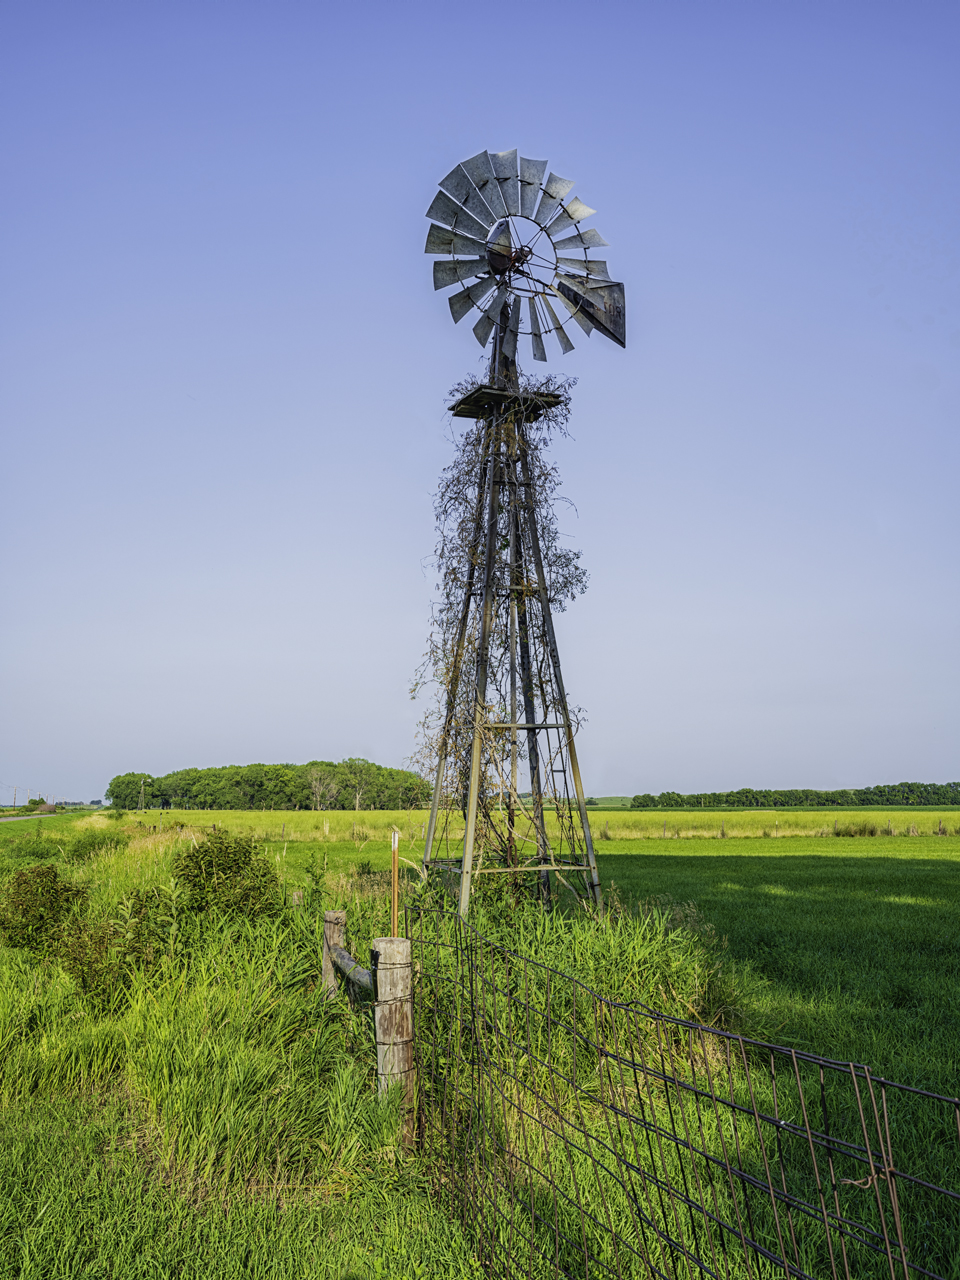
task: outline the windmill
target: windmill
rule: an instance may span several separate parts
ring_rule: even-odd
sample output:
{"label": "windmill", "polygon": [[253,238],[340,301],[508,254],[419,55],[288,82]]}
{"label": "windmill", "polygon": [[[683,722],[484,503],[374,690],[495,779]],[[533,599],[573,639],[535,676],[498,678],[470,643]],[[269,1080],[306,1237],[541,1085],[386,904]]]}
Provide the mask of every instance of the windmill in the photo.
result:
{"label": "windmill", "polygon": [[[486,382],[462,387],[450,410],[454,417],[475,420],[464,437],[455,496],[460,505],[455,546],[440,544],[447,590],[442,635],[432,663],[445,695],[435,738],[436,774],[423,860],[425,871],[439,870],[458,898],[460,914],[466,916],[476,875],[505,875],[514,887],[531,885],[546,906],[552,899],[551,875],[580,899],[602,909],[601,890],[575,746],[578,715],[566,696],[553,621],[554,608],[577,589],[576,557],[558,547],[552,504],[555,475],[542,454],[552,426],[563,425],[569,406],[568,385],[549,378],[537,383],[521,378],[517,365],[518,339],[529,336],[534,361],[545,361],[547,340],[565,354],[574,348],[564,322],[625,345],[624,286],[610,278],[606,261],[591,254],[608,246],[597,232],[580,224],[596,211],[568,193],[574,184],[514,151],[478,154],[456,166],[442,181],[426,215],[431,221],[425,252],[438,258],[433,267],[434,289],[455,288],[448,301],[455,323],[474,314],[473,333],[483,349],[492,346]],[[522,771],[529,785],[520,791]]]}

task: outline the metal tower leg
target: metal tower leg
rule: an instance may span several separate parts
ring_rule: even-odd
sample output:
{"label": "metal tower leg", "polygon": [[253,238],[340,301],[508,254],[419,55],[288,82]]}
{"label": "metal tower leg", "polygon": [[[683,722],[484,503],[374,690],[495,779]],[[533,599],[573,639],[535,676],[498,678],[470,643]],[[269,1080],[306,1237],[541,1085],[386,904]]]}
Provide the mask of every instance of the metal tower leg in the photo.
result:
{"label": "metal tower leg", "polygon": [[533,485],[528,461],[526,441],[521,423],[518,427],[519,457],[521,473],[524,482],[528,525],[538,585],[538,590],[557,697],[563,721],[578,807],[587,852],[591,893],[598,909],[602,911],[602,895],[595,853],[576,752],[573,729],[560,665],[559,654],[548,596],[533,497]]}
{"label": "metal tower leg", "polygon": [[469,907],[481,772],[483,724],[486,714],[486,695],[490,638],[494,607],[494,568],[501,475],[501,426],[498,418],[494,418],[490,428],[494,438],[491,451],[491,469],[485,545],[484,591],[477,659],[477,668],[473,711],[474,728],[461,875],[459,909],[461,916],[466,918]]}
{"label": "metal tower leg", "polygon": [[[429,868],[433,849],[449,740],[455,714],[458,689],[476,570],[477,552],[483,530],[483,516],[486,495],[485,484],[478,486],[477,505],[474,520],[463,600],[454,649],[454,655],[447,695],[444,723],[439,745],[437,767],[430,815],[426,835],[423,863],[425,870]],[[490,458],[493,433],[488,432],[485,451],[481,463],[481,476],[485,471]]]}

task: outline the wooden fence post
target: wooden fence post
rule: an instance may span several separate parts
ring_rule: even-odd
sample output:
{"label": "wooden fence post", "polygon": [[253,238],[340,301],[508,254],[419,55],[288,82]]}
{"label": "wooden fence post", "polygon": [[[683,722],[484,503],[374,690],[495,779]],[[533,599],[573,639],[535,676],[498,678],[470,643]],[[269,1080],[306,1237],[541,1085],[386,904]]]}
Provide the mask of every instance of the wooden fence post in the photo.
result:
{"label": "wooden fence post", "polygon": [[415,1079],[411,943],[408,938],[374,938],[371,949],[371,971],[373,975],[375,1005],[374,1009],[379,1091],[383,1094],[395,1081],[402,1081],[404,1098],[403,1141],[408,1146],[413,1143],[415,1128]]}
{"label": "wooden fence post", "polygon": [[346,921],[346,910],[324,912],[322,955],[322,985],[330,999],[337,994],[337,982],[336,971],[330,951],[331,946],[343,947]]}

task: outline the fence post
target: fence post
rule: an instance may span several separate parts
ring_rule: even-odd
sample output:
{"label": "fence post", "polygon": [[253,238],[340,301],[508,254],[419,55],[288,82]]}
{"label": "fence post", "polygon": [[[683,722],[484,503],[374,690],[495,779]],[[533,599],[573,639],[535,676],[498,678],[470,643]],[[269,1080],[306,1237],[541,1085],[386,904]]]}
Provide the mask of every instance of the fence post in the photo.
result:
{"label": "fence post", "polygon": [[330,952],[330,946],[343,947],[346,918],[346,910],[326,911],[324,917],[322,953],[322,971],[321,975],[322,985],[330,999],[338,993],[336,971]]}
{"label": "fence post", "polygon": [[371,950],[371,969],[374,985],[374,1010],[379,1092],[384,1093],[396,1081],[403,1081],[403,1142],[409,1146],[413,1143],[415,1127],[415,1078],[411,942],[408,938],[374,938]]}

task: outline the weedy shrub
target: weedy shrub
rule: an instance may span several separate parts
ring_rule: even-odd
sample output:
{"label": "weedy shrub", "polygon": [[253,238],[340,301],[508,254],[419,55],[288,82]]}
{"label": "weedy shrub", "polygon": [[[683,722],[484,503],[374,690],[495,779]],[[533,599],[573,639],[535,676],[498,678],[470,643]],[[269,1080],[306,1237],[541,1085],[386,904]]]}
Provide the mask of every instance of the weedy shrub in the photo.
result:
{"label": "weedy shrub", "polygon": [[849,823],[842,827],[836,826],[834,834],[839,837],[875,837],[881,834],[887,834],[878,827],[876,823],[864,820],[857,823]]}
{"label": "weedy shrub", "polygon": [[173,882],[167,886],[159,886],[144,893],[137,891],[119,903],[115,918],[96,921],[80,918],[61,926],[56,941],[56,956],[65,972],[74,979],[80,992],[95,1009],[105,1013],[121,1007],[130,989],[137,971],[147,976],[162,959],[181,956],[200,932],[185,910],[186,892]]}
{"label": "weedy shrub", "polygon": [[279,914],[283,905],[281,882],[273,866],[258,853],[255,841],[247,836],[232,836],[221,828],[213,832],[201,842],[195,842],[178,852],[174,860],[174,878],[186,891],[185,907],[190,911],[201,912],[211,909],[230,915],[254,918]]}
{"label": "weedy shrub", "polygon": [[43,861],[54,860],[63,855],[62,847],[55,841],[39,835],[30,834],[3,841],[0,845],[0,856],[6,862],[24,862],[37,863]]}
{"label": "weedy shrub", "polygon": [[65,848],[65,856],[68,861],[74,863],[82,863],[99,854],[108,850],[123,850],[129,845],[130,836],[120,831],[114,831],[93,829],[83,832],[72,840]]}
{"label": "weedy shrub", "polygon": [[54,865],[39,864],[14,873],[0,894],[0,937],[8,946],[27,949],[41,955],[55,951],[57,943],[57,926],[87,898],[86,890],[63,879]]}

